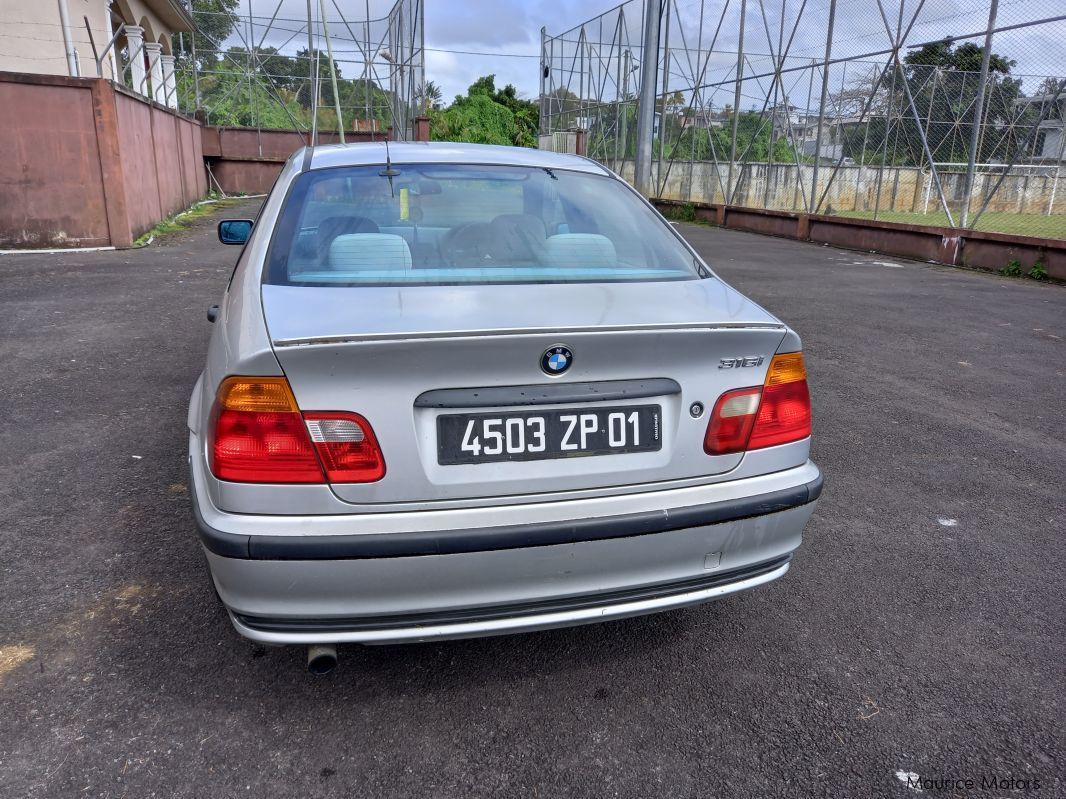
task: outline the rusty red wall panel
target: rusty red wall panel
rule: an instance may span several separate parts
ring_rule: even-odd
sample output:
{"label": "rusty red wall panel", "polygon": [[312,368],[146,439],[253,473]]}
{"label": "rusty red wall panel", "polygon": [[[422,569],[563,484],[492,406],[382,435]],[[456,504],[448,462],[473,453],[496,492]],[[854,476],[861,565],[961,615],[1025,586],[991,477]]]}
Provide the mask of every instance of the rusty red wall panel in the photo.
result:
{"label": "rusty red wall panel", "polygon": [[914,229],[910,226],[887,227],[841,222],[823,217],[810,217],[809,241],[850,249],[881,252],[926,261],[939,261],[943,236],[938,228]]}
{"label": "rusty red wall panel", "polygon": [[3,110],[3,122],[0,126],[0,150],[4,155],[0,165],[0,247],[107,246],[110,239],[96,136],[91,85],[90,81],[30,83],[21,81],[15,73],[0,74],[0,106]]}
{"label": "rusty red wall panel", "polygon": [[226,194],[260,194],[269,191],[281,170],[282,162],[268,161],[238,161],[222,160],[209,163],[215,179]]}
{"label": "rusty red wall panel", "polygon": [[4,120],[0,127],[0,149],[7,157],[0,166],[0,246],[125,246],[166,215],[182,209],[206,193],[206,179],[203,167],[203,146],[199,124],[103,80],[0,72],[0,108],[4,108]]}
{"label": "rusty red wall panel", "polygon": [[151,228],[166,215],[160,197],[155,150],[153,146],[151,110],[151,105],[122,93],[116,93],[116,101],[119,128],[118,132],[124,171],[124,182],[127,198],[130,230],[135,238]]}
{"label": "rusty red wall panel", "polygon": [[163,215],[170,215],[182,210],[189,205],[185,200],[182,184],[181,163],[175,116],[159,107],[152,107],[151,113],[152,118],[153,147],[157,172],[158,189]]}
{"label": "rusty red wall panel", "polygon": [[1022,268],[1027,271],[1037,262],[1042,263],[1048,271],[1049,276],[1059,280],[1066,280],[1066,241],[1039,239],[1034,239],[996,234],[980,234],[964,238],[957,262],[968,267],[995,270],[1003,269],[1012,260],[1018,261]]}
{"label": "rusty red wall panel", "polygon": [[787,213],[765,211],[764,210],[731,207],[726,209],[724,226],[726,227],[769,235],[796,238],[798,227],[796,215]]}

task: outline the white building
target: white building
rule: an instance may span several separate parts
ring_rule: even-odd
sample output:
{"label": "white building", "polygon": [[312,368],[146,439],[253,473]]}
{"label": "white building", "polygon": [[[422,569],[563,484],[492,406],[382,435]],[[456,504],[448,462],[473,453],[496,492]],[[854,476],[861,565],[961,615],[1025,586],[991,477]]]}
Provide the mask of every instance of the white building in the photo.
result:
{"label": "white building", "polygon": [[[2,0],[3,12],[0,24],[0,71],[84,77],[102,77],[132,86],[135,91],[171,107],[177,108],[172,35],[194,31],[193,20],[183,0]],[[113,48],[105,53],[108,44],[117,32],[118,37]],[[94,47],[101,56],[99,67],[94,56]]]}

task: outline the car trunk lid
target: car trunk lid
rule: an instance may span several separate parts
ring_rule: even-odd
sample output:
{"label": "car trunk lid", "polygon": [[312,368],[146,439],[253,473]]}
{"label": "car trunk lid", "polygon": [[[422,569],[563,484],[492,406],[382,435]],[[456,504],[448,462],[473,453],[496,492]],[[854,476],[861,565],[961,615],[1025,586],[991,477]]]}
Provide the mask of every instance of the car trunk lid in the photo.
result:
{"label": "car trunk lid", "polygon": [[[691,478],[723,473],[736,467],[743,455],[709,456],[703,451],[703,435],[714,400],[726,390],[759,384],[785,330],[780,322],[719,280],[653,283],[563,284],[331,288],[263,286],[264,309],[275,351],[302,409],[309,411],[353,411],[370,420],[385,455],[386,476],[374,484],[332,486],[339,498],[358,504],[483,500],[492,497],[574,491]],[[438,438],[447,426],[467,425],[467,417],[490,418],[543,417],[558,430],[560,413],[573,411],[591,426],[606,426],[610,411],[628,418],[641,407],[632,432],[647,437],[655,424],[656,449],[584,456],[583,450],[544,460],[529,452],[513,460],[484,462],[443,453]],[[549,376],[541,365],[544,355],[558,347],[570,351],[572,362],[563,374]],[[719,368],[722,362],[747,359],[745,367]],[[439,417],[465,415],[462,420],[441,422]],[[460,433],[451,432],[453,449]]]}

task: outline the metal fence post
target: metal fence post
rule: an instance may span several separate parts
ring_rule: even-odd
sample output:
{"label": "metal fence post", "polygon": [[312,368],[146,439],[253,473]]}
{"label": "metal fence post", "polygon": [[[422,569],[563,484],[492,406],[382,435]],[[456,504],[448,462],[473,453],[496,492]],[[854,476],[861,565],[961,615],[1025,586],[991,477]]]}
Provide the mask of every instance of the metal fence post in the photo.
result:
{"label": "metal fence post", "polygon": [[990,0],[990,9],[980,72],[977,96],[974,103],[974,114],[970,140],[966,176],[964,186],[964,199],[960,219],[960,227],[965,228],[968,224],[979,142],[981,130],[981,120],[986,92],[993,36],[998,9],[998,0]]}
{"label": "metal fence post", "polygon": [[726,185],[728,194],[724,199],[726,205],[731,204],[737,188],[733,184],[734,167],[736,156],[738,130],[744,68],[744,38],[747,0],[741,0],[740,17],[738,35],[738,47],[731,137],[730,156]]}
{"label": "metal fence post", "polygon": [[546,26],[542,26],[540,30],[541,35],[540,60],[540,82],[539,105],[539,133],[542,134],[546,132],[547,124],[545,107],[546,97],[545,89],[547,73],[549,69],[545,62],[546,52]]}
{"label": "metal fence post", "polygon": [[652,142],[654,134],[654,120],[657,83],[657,68],[661,9],[660,0],[645,0],[646,5],[642,47],[641,80],[637,135],[637,144],[635,170],[635,181],[637,190],[646,195],[650,195],[651,187]]}
{"label": "metal fence post", "polygon": [[824,120],[828,94],[830,63],[832,52],[832,43],[837,4],[837,0],[831,0],[828,15],[825,51],[818,119],[815,144],[815,158],[813,167],[812,190],[809,207],[809,213],[813,214],[817,213],[819,204],[818,193],[818,183]]}

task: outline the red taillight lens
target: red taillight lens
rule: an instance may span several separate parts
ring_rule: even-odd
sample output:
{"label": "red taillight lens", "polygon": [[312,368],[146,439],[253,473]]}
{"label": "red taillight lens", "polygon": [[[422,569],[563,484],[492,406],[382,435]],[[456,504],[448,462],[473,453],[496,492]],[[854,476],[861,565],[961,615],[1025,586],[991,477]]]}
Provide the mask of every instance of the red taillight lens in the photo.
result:
{"label": "red taillight lens", "polygon": [[357,483],[378,481],[385,475],[385,465],[382,453],[372,429],[367,420],[358,414],[346,413],[305,413],[304,418],[313,443],[326,472],[327,478],[331,483]]}
{"label": "red taillight lens", "polygon": [[371,482],[381,479],[385,472],[384,459],[370,424],[360,415],[348,413],[301,413],[286,379],[282,377],[232,377],[224,380],[218,391],[210,428],[209,456],[211,472],[221,480],[249,483],[308,484]]}
{"label": "red taillight lens", "polygon": [[219,479],[238,482],[259,483],[322,483],[325,479],[302,416],[285,378],[250,378],[234,377],[225,379],[219,389],[213,414],[212,435],[209,451],[211,471]]}
{"label": "red taillight lens", "polygon": [[747,449],[752,450],[793,442],[808,437],[811,433],[811,409],[808,388],[806,380],[767,386],[763,389],[761,403]]}
{"label": "red taillight lens", "polygon": [[704,445],[705,452],[712,455],[720,455],[743,451],[746,447],[754,426],[762,392],[762,388],[748,388],[727,392],[718,399],[707,428]]}
{"label": "red taillight lens", "polygon": [[725,393],[717,401],[706,431],[704,449],[710,455],[721,455],[769,447],[801,440],[811,435],[811,409],[802,352],[774,356],[768,371],[764,387],[743,388]]}

